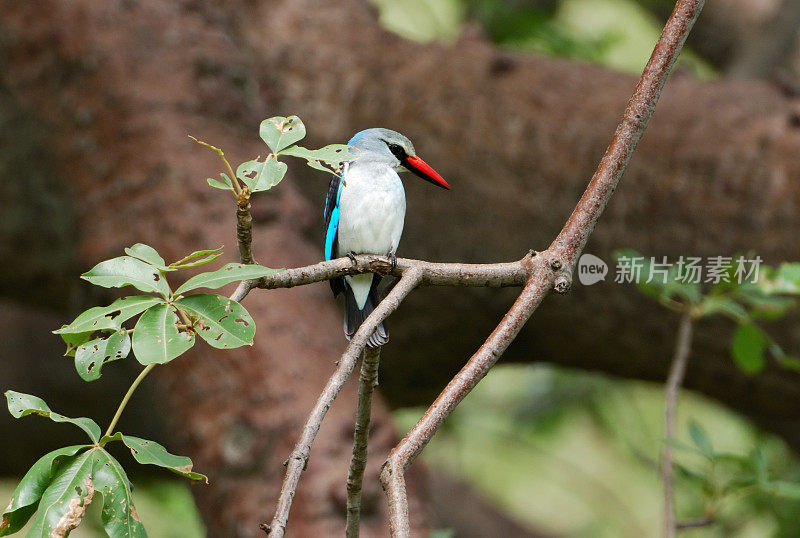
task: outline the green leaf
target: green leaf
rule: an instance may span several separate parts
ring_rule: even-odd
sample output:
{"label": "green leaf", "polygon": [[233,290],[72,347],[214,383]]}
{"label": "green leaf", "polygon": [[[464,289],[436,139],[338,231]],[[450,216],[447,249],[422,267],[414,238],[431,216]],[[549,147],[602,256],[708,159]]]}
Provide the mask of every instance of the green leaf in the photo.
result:
{"label": "green leaf", "polygon": [[794,482],[782,481],[772,481],[767,483],[764,487],[765,490],[775,495],[788,498],[795,500],[800,500],[800,484]]}
{"label": "green leaf", "polygon": [[276,185],[282,180],[286,173],[288,166],[284,163],[279,161],[272,155],[263,162],[254,160],[243,163],[237,168],[237,175],[245,184],[251,192],[259,192],[268,190]]}
{"label": "green leaf", "polygon": [[89,450],[64,461],[55,472],[49,485],[42,494],[35,517],[26,537],[38,537],[45,538],[65,536],[81,522],[85,510],[92,501],[96,490],[92,477],[93,455],[94,450]]}
{"label": "green leaf", "polygon": [[56,422],[65,422],[74,424],[86,432],[94,443],[98,442],[101,433],[100,428],[92,419],[83,417],[75,418],[70,418],[51,411],[47,404],[41,399],[31,395],[8,390],[5,394],[7,399],[9,412],[17,419],[31,414],[35,414],[49,418]]}
{"label": "green leaf", "polygon": [[218,189],[227,190],[233,190],[232,179],[226,174],[221,172],[221,177],[223,178],[223,182],[214,178],[207,178],[207,181],[210,186]]}
{"label": "green leaf", "polygon": [[166,297],[169,295],[169,287],[161,272],[153,266],[136,258],[128,256],[123,256],[101,262],[89,271],[83,274],[82,278],[96,285],[109,288],[131,285],[142,291],[149,292],[156,292]]}
{"label": "green leaf", "polygon": [[120,463],[103,449],[94,449],[92,470],[95,489],[102,494],[103,502],[101,517],[106,533],[111,537],[140,538],[146,538],[147,534],[134,507],[129,480]]}
{"label": "green leaf", "polygon": [[738,323],[746,323],[750,320],[748,314],[744,307],[732,299],[722,296],[709,296],[704,299],[701,304],[701,312],[703,317],[717,314],[721,314],[729,318]]}
{"label": "green leaf", "polygon": [[209,294],[196,294],[175,301],[175,307],[188,311],[190,316],[195,318],[195,331],[213,347],[223,349],[239,347],[245,345],[252,345],[255,332],[255,323],[247,311],[237,302],[219,295]]}
{"label": "green leaf", "polygon": [[135,327],[132,340],[132,348],[137,360],[142,364],[161,364],[171,361],[189,349],[194,345],[194,333],[190,331],[180,331],[176,325],[181,322],[171,306],[160,304],[149,309],[142,315]]}
{"label": "green leaf", "polygon": [[671,270],[668,275],[668,280],[662,291],[662,295],[671,298],[676,295],[682,298],[692,305],[696,305],[700,303],[702,299],[701,289],[699,284],[692,282],[684,282],[677,279],[677,270],[673,271]]}
{"label": "green leaf", "polygon": [[780,290],[785,293],[797,294],[800,293],[800,262],[794,262],[792,263],[782,263],[777,270],[776,278]]}
{"label": "green leaf", "polygon": [[692,441],[697,447],[703,455],[709,458],[714,458],[714,450],[710,439],[706,431],[700,424],[693,420],[689,423],[689,434]]}
{"label": "green leaf", "polygon": [[166,266],[166,262],[158,253],[154,248],[148,245],[140,243],[137,243],[130,247],[124,249],[124,252],[130,256],[146,262],[163,270]]}
{"label": "green leaf", "polygon": [[746,373],[753,374],[760,372],[764,368],[766,363],[765,356],[765,351],[768,341],[763,332],[754,324],[744,324],[738,326],[733,336],[731,343],[731,350],[733,358],[740,369]]}
{"label": "green leaf", "polygon": [[75,366],[80,377],[86,381],[93,381],[100,378],[102,366],[107,363],[127,357],[131,349],[131,342],[129,334],[124,328],[113,333],[110,337],[93,340],[83,345],[79,346],[75,354]]}
{"label": "green leaf", "polygon": [[[168,265],[171,268],[185,268],[199,266],[211,262],[222,254],[223,246],[216,249],[196,251],[181,259]],[[195,258],[200,258],[199,260]]]}
{"label": "green leaf", "polygon": [[320,161],[307,161],[306,163],[309,167],[329,173],[333,174],[337,174],[337,171],[331,168],[326,165],[322,165]]}
{"label": "green leaf", "polygon": [[[161,298],[145,295],[123,297],[115,301],[110,305],[103,307],[93,307],[80,314],[73,322],[52,332],[56,334],[74,334],[88,336],[94,331],[107,329],[116,330],[120,328],[122,323],[152,306],[164,302]],[[80,343],[78,339],[65,339],[68,345]]]}
{"label": "green leaf", "polygon": [[86,343],[92,339],[93,330],[88,332],[78,333],[65,333],[60,335],[67,347],[64,356],[69,356],[74,357],[78,347],[81,345]]}
{"label": "green leaf", "polygon": [[800,358],[797,357],[784,355],[778,359],[779,364],[783,367],[796,372],[800,372]]}
{"label": "green leaf", "polygon": [[275,117],[267,119],[261,122],[259,130],[260,136],[265,143],[269,146],[273,153],[277,153],[304,138],[306,134],[306,130],[302,121],[296,116],[289,116],[288,118],[282,117]]}
{"label": "green leaf", "polygon": [[284,270],[282,269],[273,269],[254,264],[230,263],[215,271],[211,272],[202,273],[193,277],[188,280],[175,291],[174,295],[177,296],[188,291],[201,288],[217,289],[227,284],[238,281],[260,278]]}
{"label": "green leaf", "polygon": [[310,161],[323,161],[335,167],[344,162],[352,160],[358,156],[358,151],[355,147],[342,144],[331,144],[319,149],[313,150],[295,145],[282,150],[279,154],[292,156]]}
{"label": "green leaf", "polygon": [[767,463],[762,450],[757,446],[752,452],[750,456],[750,466],[752,467],[757,483],[762,484],[766,483],[768,479]]}
{"label": "green leaf", "polygon": [[674,462],[675,469],[679,475],[686,480],[695,482],[704,487],[709,484],[709,477],[678,462]]}
{"label": "green leaf", "polygon": [[122,442],[130,449],[133,456],[136,461],[142,464],[150,464],[163,467],[192,480],[203,480],[208,483],[207,476],[192,471],[193,464],[190,458],[183,456],[174,455],[168,452],[163,446],[156,442],[135,437],[120,434]]}
{"label": "green leaf", "polygon": [[10,503],[0,518],[0,536],[5,536],[19,531],[27,522],[36,511],[40,498],[49,485],[59,463],[66,458],[73,456],[89,445],[76,445],[58,449],[47,454],[39,459],[28,471],[19,483],[13,493]]}

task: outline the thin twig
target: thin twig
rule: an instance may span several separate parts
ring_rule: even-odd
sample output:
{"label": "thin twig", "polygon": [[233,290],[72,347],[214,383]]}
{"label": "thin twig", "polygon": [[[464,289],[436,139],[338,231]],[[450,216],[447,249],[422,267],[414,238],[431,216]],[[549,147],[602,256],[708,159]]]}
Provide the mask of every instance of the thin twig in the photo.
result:
{"label": "thin twig", "polygon": [[[670,70],[678,56],[683,44],[703,5],[705,0],[679,0],[658,41],[633,95],[629,102],[617,131],[588,186],[564,227],[550,247],[534,263],[542,270],[534,271],[515,303],[487,340],[444,390],[416,425],[392,451],[381,472],[381,481],[388,497],[390,526],[393,537],[409,537],[410,530],[404,472],[427,444],[437,429],[468,392],[483,378],[551,289],[564,293],[569,290],[573,269],[601,214],[611,197],[651,117]],[[547,271],[544,261],[553,272]]]}
{"label": "thin twig", "polygon": [[402,301],[422,281],[422,269],[415,267],[404,272],[400,280],[367,318],[356,332],[342,356],[336,369],[317,400],[306,422],[299,440],[286,463],[287,469],[274,517],[269,527],[269,533],[272,538],[284,536],[288,516],[301,474],[307,464],[311,447],[321,424],[329,408],[348,378],[367,342],[379,323],[396,310]]}
{"label": "thin twig", "polygon": [[380,347],[368,348],[363,351],[361,374],[359,379],[358,400],[356,416],[352,457],[347,480],[347,515],[346,534],[347,538],[358,538],[361,507],[361,495],[363,479],[366,466],[373,391],[377,384],[380,355]]}
{"label": "thin twig", "polygon": [[688,308],[682,316],[678,333],[676,347],[665,388],[665,440],[662,453],[661,468],[664,496],[664,538],[675,538],[677,529],[674,499],[674,474],[672,454],[672,443],[675,436],[675,426],[677,405],[680,388],[683,382],[690,352],[692,337],[692,326],[693,320],[691,312]]}

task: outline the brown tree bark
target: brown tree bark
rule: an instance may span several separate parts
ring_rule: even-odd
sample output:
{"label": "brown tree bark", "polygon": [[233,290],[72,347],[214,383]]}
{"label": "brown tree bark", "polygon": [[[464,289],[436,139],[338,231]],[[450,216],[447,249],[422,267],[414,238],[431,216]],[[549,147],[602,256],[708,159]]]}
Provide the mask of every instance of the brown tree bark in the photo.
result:
{"label": "brown tree bark", "polygon": [[[6,116],[26,127],[1,150],[7,181],[44,185],[40,191],[19,188],[8,202],[26,210],[37,227],[61,218],[79,230],[77,256],[69,256],[70,239],[44,239],[33,227],[20,243],[45,254],[53,240],[65,254],[49,260],[21,257],[0,269],[3,281],[23,283],[18,274],[40,271],[36,291],[64,290],[54,279],[87,267],[139,240],[175,259],[191,249],[226,245],[228,256],[235,256],[234,203],[203,181],[220,168],[216,156],[185,138],[187,133],[223,146],[233,162],[266,153],[255,133],[259,120],[274,114],[299,114],[308,125],[312,145],[342,141],[359,129],[381,125],[409,134],[423,157],[448,179],[454,191],[434,194],[412,179],[406,184],[409,208],[401,255],[440,261],[496,261],[517,259],[530,248],[545,248],[572,209],[605,147],[635,82],[633,78],[590,66],[501,51],[476,38],[449,45],[414,45],[379,29],[374,12],[362,1],[106,1],[75,0],[69,3],[5,2],[0,23],[0,95]],[[594,234],[588,250],[609,262],[614,248],[633,247],[648,255],[726,255],[753,250],[770,263],[800,258],[795,232],[800,226],[799,104],[764,84],[700,82],[674,76],[620,188]],[[213,486],[194,488],[212,536],[254,536],[257,523],[270,518],[288,452],[305,415],[343,346],[340,315],[324,284],[289,290],[255,291],[244,301],[260,327],[253,349],[219,354],[204,350],[160,370],[158,400],[176,433],[175,450],[191,454],[199,469],[210,473]],[[655,381],[664,380],[678,320],[625,286],[608,281],[548,300],[506,355],[506,360],[544,361]],[[424,289],[414,293],[392,320],[392,343],[385,348],[380,388],[393,404],[423,404],[466,359],[506,309],[510,295],[498,290]],[[712,321],[698,326],[696,352],[685,384],[723,401],[800,446],[800,375],[776,368],[751,378],[734,368],[726,349],[730,324]],[[254,198],[255,259],[268,266],[293,266],[319,261],[322,234],[319,213],[328,178],[295,162],[289,177],[276,191]],[[331,410],[314,448],[288,527],[293,536],[337,536],[343,527],[344,486],[355,405],[352,383]],[[386,534],[376,468],[394,440],[385,405],[378,405],[370,448],[374,511],[365,522],[364,535]],[[775,332],[788,350],[798,350],[800,339],[794,317]],[[59,203],[36,206],[42,191]]]}

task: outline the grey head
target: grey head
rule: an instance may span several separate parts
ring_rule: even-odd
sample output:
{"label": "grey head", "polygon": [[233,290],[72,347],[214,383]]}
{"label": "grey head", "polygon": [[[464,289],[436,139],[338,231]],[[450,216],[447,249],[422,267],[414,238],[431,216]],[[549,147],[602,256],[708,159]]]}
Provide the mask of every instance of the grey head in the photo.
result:
{"label": "grey head", "polygon": [[450,188],[446,181],[432,168],[420,158],[416,154],[415,148],[409,139],[403,135],[393,130],[382,128],[372,128],[356,133],[347,144],[360,150],[355,162],[370,162],[391,167],[398,172],[408,171],[433,184],[449,190]]}
{"label": "grey head", "polygon": [[409,139],[396,131],[384,128],[372,128],[361,131],[352,137],[348,144],[357,148],[360,152],[357,159],[361,161],[376,161],[390,166],[398,171],[406,171],[402,163],[407,157],[416,155],[414,147]]}

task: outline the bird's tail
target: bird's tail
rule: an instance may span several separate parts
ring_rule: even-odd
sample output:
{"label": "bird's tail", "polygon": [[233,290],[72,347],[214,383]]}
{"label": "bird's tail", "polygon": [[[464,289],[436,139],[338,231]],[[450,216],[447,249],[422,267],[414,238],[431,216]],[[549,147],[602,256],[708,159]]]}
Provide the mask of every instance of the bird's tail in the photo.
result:
{"label": "bird's tail", "polygon": [[[382,277],[373,274],[373,279],[367,299],[363,309],[359,309],[353,291],[349,285],[345,285],[345,302],[344,331],[349,341],[364,321],[375,308],[379,302],[377,298],[377,287]],[[378,347],[387,343],[389,339],[389,333],[387,328],[385,322],[381,322],[367,341],[367,347]]]}

